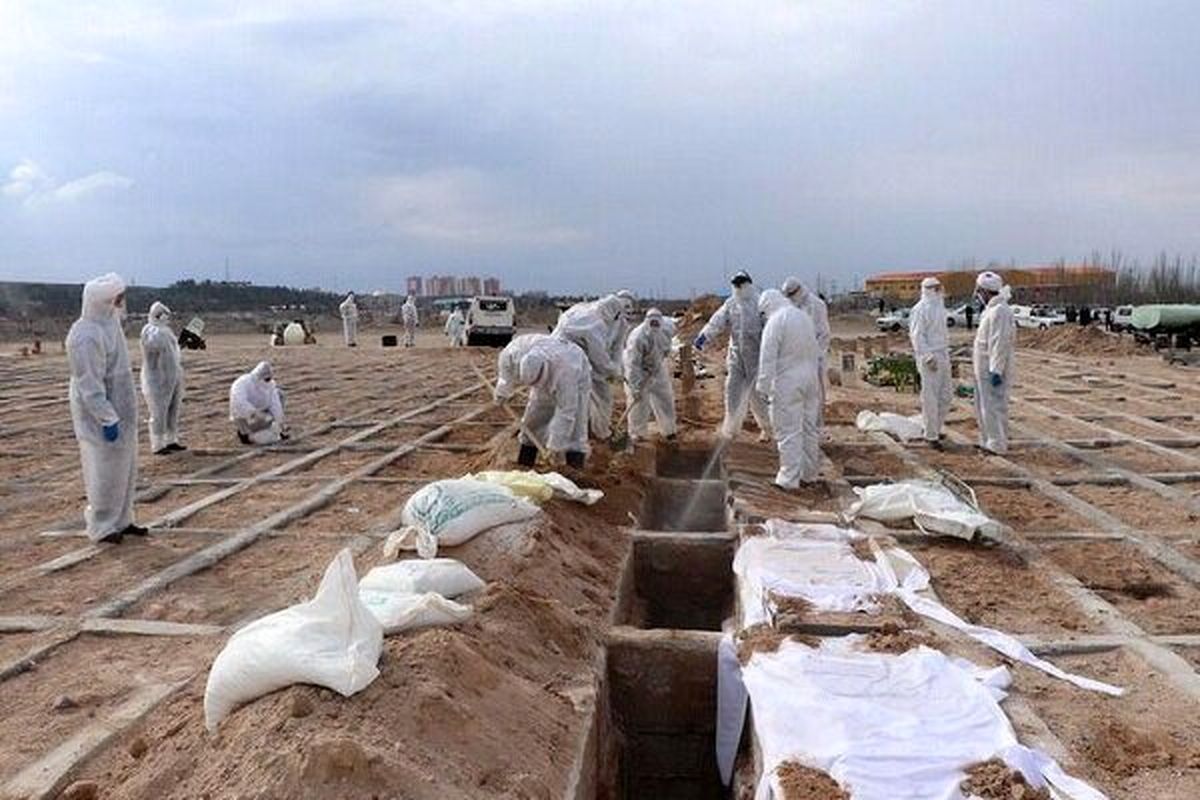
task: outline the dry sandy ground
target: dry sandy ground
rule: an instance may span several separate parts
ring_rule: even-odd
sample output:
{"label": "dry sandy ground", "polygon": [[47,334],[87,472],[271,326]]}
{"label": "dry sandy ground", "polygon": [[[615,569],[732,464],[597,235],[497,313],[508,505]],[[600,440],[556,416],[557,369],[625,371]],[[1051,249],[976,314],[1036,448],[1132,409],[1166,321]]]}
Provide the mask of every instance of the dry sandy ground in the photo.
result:
{"label": "dry sandy ground", "polygon": [[[215,736],[203,731],[201,703],[205,673],[231,626],[310,596],[327,562],[346,543],[361,543],[360,574],[382,557],[373,536],[395,524],[397,510],[422,481],[509,462],[513,447],[505,413],[492,408],[440,440],[472,451],[418,449],[376,472],[390,483],[351,483],[328,505],[272,531],[244,550],[140,599],[125,611],[125,618],[220,626],[221,631],[172,637],[83,634],[46,651],[32,669],[0,681],[0,784],[94,721],[106,719],[144,685],[184,681],[182,688],[94,756],[72,777],[95,783],[102,798],[560,798],[587,721],[576,701],[595,673],[629,542],[625,526],[641,504],[643,463],[600,447],[581,482],[607,490],[606,501],[589,509],[552,502],[541,519],[525,531],[493,531],[448,554],[463,559],[487,581],[468,624],[388,638],[377,681],[349,701],[321,688],[292,687],[240,709]],[[84,546],[77,538],[41,538],[40,531],[77,525],[83,503],[77,458],[66,412],[63,358],[0,359],[0,378],[6,380],[0,424],[0,616],[39,613],[74,619],[178,560],[312,495],[313,491],[486,402],[486,390],[411,418],[400,417],[478,382],[471,365],[492,369],[494,352],[450,351],[429,333],[416,351],[379,349],[376,339],[351,352],[327,337],[315,348],[270,350],[256,337],[217,337],[205,353],[188,353],[189,391],[183,426],[189,454],[165,459],[142,455],[140,519],[154,520],[270,469],[283,467],[286,480],[250,486],[147,540],[108,548],[70,568],[41,574],[36,567]],[[1027,699],[1067,751],[1070,766],[1117,798],[1181,800],[1200,796],[1200,721],[1194,699],[1128,650],[1062,658],[1064,666],[1130,687],[1127,697],[1111,701],[1017,668],[1015,694]],[[1077,610],[1043,567],[1009,550],[933,541],[910,546],[930,570],[942,600],[968,620],[1054,640],[1101,632],[1095,621]],[[827,484],[791,496],[768,486],[775,455],[748,432],[726,461],[749,505],[785,517],[844,508],[839,475],[911,476],[910,467],[851,426],[861,407],[912,413],[914,397],[857,385],[830,390]],[[1039,552],[1152,634],[1197,634],[1195,586],[1125,543],[1034,539]],[[1105,370],[1180,386],[1161,391],[1161,405],[1178,414],[1200,414],[1200,391],[1154,359],[1093,360],[1024,354],[1017,397],[1036,396],[1070,414],[1095,413],[1112,389],[1056,396],[1059,374]],[[233,440],[224,412],[228,381],[263,357],[275,359],[297,437],[290,448],[249,454]],[[1023,487],[979,486],[980,503],[1019,532],[1100,532],[1094,522]],[[1161,529],[1166,538],[1200,537],[1194,517],[1167,512],[1125,487],[1082,486],[1069,491],[1133,525]],[[939,454],[915,444],[911,452],[964,478],[1011,475],[1011,466],[963,447]],[[1044,478],[1092,471],[1043,448],[1018,447],[1008,460]],[[699,382],[703,400],[684,437],[705,441],[720,416],[718,379]],[[0,665],[64,635],[58,630],[0,633]],[[1092,452],[1123,467],[1170,469],[1173,458],[1128,445]],[[339,443],[378,421],[395,423],[362,440],[376,451],[337,450],[310,464],[288,467],[314,448]],[[1041,425],[1042,435],[1098,435],[1087,424]],[[954,430],[975,435],[968,404],[959,400],[952,416]],[[201,472],[214,483],[170,484]]]}

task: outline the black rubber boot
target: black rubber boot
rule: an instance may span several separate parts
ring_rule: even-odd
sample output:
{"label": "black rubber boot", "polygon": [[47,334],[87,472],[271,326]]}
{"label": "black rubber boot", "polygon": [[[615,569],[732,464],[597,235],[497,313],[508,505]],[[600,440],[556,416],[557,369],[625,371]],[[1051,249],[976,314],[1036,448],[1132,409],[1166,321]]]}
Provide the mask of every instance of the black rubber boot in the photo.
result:
{"label": "black rubber boot", "polygon": [[535,466],[538,453],[537,447],[532,445],[522,444],[519,451],[517,462],[520,466],[529,467]]}
{"label": "black rubber boot", "polygon": [[572,468],[581,469],[584,467],[585,461],[585,453],[578,451],[566,451],[565,456],[566,464]]}
{"label": "black rubber boot", "polygon": [[97,541],[102,543],[119,544],[123,538],[123,532],[119,531],[115,531],[97,540]]}
{"label": "black rubber boot", "polygon": [[147,536],[149,532],[147,528],[132,523],[120,532],[124,536],[137,536],[142,537]]}
{"label": "black rubber boot", "polygon": [[248,435],[238,430],[237,435],[238,440],[244,445],[250,445],[251,441]]}

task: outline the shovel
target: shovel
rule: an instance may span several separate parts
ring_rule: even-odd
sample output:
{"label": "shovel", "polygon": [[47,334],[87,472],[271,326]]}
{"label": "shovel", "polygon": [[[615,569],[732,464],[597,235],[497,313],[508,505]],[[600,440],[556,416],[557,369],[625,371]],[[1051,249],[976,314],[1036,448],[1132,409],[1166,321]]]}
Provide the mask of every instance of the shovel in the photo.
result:
{"label": "shovel", "polygon": [[614,452],[622,452],[629,448],[630,442],[630,438],[628,430],[629,426],[629,419],[634,405],[630,403],[619,420],[609,441],[609,447]]}
{"label": "shovel", "polygon": [[[536,436],[521,423],[521,419],[511,407],[505,403],[496,403],[503,408],[513,421],[517,423],[520,431],[543,453],[549,452],[537,436]],[[475,373],[493,393],[494,397],[496,393],[495,385],[478,366],[472,362],[470,366]]]}

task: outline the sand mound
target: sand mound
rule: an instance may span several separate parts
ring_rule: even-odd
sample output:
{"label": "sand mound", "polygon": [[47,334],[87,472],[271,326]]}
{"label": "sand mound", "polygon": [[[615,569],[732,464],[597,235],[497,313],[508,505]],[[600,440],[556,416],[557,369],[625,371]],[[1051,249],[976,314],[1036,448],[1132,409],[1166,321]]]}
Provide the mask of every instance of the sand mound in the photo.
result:
{"label": "sand mound", "polygon": [[961,785],[961,789],[967,794],[987,800],[1050,800],[1050,793],[1045,789],[1035,789],[1029,786],[1021,774],[1012,770],[1000,759],[992,759],[967,768],[967,778]]}
{"label": "sand mound", "polygon": [[723,304],[723,299],[714,295],[704,295],[693,301],[683,313],[676,327],[677,335],[686,342],[695,337],[711,316]]}
{"label": "sand mound", "polygon": [[826,773],[804,766],[794,761],[788,761],[780,765],[776,771],[780,781],[784,800],[849,800],[850,795],[840,788],[836,782]]}
{"label": "sand mound", "polygon": [[1054,353],[1088,356],[1129,356],[1150,353],[1150,347],[1138,343],[1130,337],[1123,337],[1107,332],[1095,327],[1082,327],[1075,325],[1061,325],[1045,330],[1022,329],[1018,331],[1018,345]]}

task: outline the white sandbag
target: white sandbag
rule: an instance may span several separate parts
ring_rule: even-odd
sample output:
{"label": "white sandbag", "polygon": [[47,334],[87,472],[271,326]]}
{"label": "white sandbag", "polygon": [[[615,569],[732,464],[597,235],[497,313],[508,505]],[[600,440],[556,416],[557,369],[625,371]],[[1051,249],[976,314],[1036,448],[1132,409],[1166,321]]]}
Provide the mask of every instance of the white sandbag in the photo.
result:
{"label": "white sandbag", "polygon": [[922,437],[924,432],[924,423],[922,415],[904,416],[890,412],[882,412],[878,413],[868,410],[862,410],[856,417],[856,428],[864,432],[879,431],[887,433],[904,442]]}
{"label": "white sandbag", "polygon": [[923,533],[945,535],[970,540],[977,534],[990,538],[999,538],[1003,529],[999,523],[965,503],[943,485],[929,481],[915,479],[886,484],[876,484],[865,487],[855,487],[854,491],[859,499],[848,509],[848,519],[863,517],[885,522],[897,522],[911,519]]}
{"label": "white sandbag", "polygon": [[[755,800],[783,797],[776,770],[786,761],[796,761],[830,775],[854,800],[893,800],[897,798],[958,798],[967,767],[998,756],[1036,788],[1051,786],[1055,797],[1070,800],[1103,800],[1104,795],[1081,781],[1068,777],[1049,757],[1020,745],[1012,726],[1000,706],[1010,679],[1004,667],[988,671],[923,646],[898,655],[859,651],[861,635],[823,641],[819,649],[786,640],[775,653],[756,652],[737,676],[723,674],[737,668],[737,661],[722,660],[719,682],[742,681],[752,703],[752,718],[764,768]],[[730,731],[740,720],[718,721],[718,729]],[[736,701],[722,706],[732,715],[741,711]]]}
{"label": "white sandbag", "polygon": [[482,481],[458,479],[439,481],[429,484],[408,499],[401,517],[406,527],[392,533],[385,544],[385,555],[392,558],[401,550],[416,550],[422,558],[433,558],[441,546],[458,546],[491,527],[527,520],[541,511],[537,506],[517,497],[505,487]]}
{"label": "white sandbag", "polygon": [[385,634],[392,634],[418,628],[453,624],[464,621],[472,615],[472,608],[444,597],[436,592],[408,593],[360,588],[359,596],[363,604],[379,622]]}
{"label": "white sandbag", "polygon": [[446,558],[410,559],[373,568],[359,582],[360,594],[366,590],[397,594],[415,594],[434,593],[451,598],[484,588],[485,582],[459,560]]}
{"label": "white sandbag", "polygon": [[343,549],[329,565],[313,599],[261,618],[235,632],[214,661],[209,673],[204,700],[206,726],[211,732],[235,707],[298,682],[326,687],[348,697],[368,686],[379,674],[376,666],[381,652],[383,632],[380,623],[360,601],[351,551]]}

